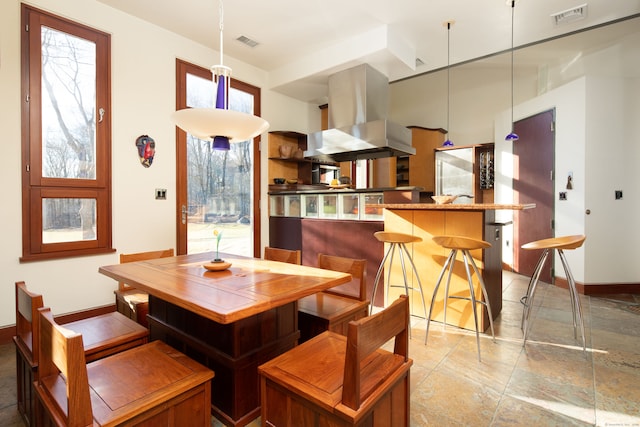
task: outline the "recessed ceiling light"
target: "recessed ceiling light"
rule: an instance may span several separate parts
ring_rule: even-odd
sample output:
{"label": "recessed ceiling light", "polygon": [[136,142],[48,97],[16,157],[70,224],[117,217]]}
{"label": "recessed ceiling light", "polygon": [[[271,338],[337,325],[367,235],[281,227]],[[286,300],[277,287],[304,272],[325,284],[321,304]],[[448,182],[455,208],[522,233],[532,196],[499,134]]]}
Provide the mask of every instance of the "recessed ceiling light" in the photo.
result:
{"label": "recessed ceiling light", "polygon": [[241,35],[236,40],[252,48],[256,47],[256,46],[260,43],[256,41],[249,38],[245,36]]}
{"label": "recessed ceiling light", "polygon": [[571,22],[583,19],[587,16],[587,4],[583,4],[561,12],[556,13],[551,15],[555,25],[565,24]]}

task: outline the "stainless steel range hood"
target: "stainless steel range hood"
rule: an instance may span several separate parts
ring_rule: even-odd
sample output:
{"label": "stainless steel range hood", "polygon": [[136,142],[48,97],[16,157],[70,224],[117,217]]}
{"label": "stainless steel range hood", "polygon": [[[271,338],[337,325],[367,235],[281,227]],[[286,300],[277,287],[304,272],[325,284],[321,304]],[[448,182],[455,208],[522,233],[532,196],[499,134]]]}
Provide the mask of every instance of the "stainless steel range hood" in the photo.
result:
{"label": "stainless steel range hood", "polygon": [[411,131],[405,127],[387,120],[388,102],[388,78],[367,64],[363,64],[332,75],[328,79],[329,93],[329,111],[328,130],[308,134],[307,149],[304,153],[305,157],[320,161],[331,161],[336,162],[409,155],[416,153],[411,144]]}

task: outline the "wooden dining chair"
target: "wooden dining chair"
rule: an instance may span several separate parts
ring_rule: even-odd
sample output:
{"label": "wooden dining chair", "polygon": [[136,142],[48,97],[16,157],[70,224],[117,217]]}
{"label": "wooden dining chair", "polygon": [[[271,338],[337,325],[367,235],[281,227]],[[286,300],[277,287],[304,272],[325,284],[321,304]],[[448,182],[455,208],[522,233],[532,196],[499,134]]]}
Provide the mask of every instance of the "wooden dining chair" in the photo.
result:
{"label": "wooden dining chair", "polygon": [[290,250],[278,248],[270,247],[265,247],[264,252],[264,259],[269,260],[301,265],[301,250]]}
{"label": "wooden dining chair", "polygon": [[[409,372],[413,361],[408,358],[408,339],[409,305],[407,296],[403,295],[386,309],[365,318],[349,323],[346,337],[330,331],[325,332],[258,367],[261,389],[261,409],[262,425],[292,426],[313,425],[354,426],[368,425],[385,426],[409,426]],[[394,338],[393,352],[380,348]]]}
{"label": "wooden dining chair", "polygon": [[[148,305],[148,294],[123,282],[118,282],[118,288],[115,292],[117,311],[134,320],[140,324],[148,328],[147,315],[149,310]],[[162,250],[124,254],[120,254],[120,263],[134,262],[174,256],[174,248]]]}
{"label": "wooden dining chair", "polygon": [[368,315],[369,302],[366,297],[366,260],[349,258],[323,254],[321,252],[318,256],[318,267],[324,269],[350,273],[352,277],[350,282],[303,298],[298,301],[298,322],[301,335],[300,342],[303,342],[324,331],[328,330],[345,335],[347,331],[347,326],[350,321],[359,319]]}
{"label": "wooden dining chair", "polygon": [[[17,408],[27,425],[32,425],[34,418],[34,398],[33,381],[38,379],[39,367],[39,321],[38,310],[44,306],[42,295],[30,292],[23,281],[15,282],[16,330],[16,334],[13,338],[16,348]],[[149,333],[147,329],[119,313],[113,312],[68,323],[67,326],[85,335],[84,346],[84,358],[89,362],[147,342]]]}
{"label": "wooden dining chair", "polygon": [[56,323],[49,308],[41,308],[38,313],[40,333],[39,353],[40,365],[39,377],[34,384],[37,399],[36,414],[38,426],[104,426],[127,425],[135,426],[170,425],[210,426],[211,381],[214,373],[161,341],[155,341],[85,365],[83,335]]}

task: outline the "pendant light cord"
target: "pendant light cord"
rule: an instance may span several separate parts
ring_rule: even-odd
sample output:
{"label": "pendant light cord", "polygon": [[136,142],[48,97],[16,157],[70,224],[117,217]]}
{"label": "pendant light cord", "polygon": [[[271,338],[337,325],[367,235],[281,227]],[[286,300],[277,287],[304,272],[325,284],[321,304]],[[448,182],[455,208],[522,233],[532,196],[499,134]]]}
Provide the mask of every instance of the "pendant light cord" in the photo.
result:
{"label": "pendant light cord", "polygon": [[223,26],[224,14],[223,1],[219,0],[219,27],[220,37],[219,35],[220,43],[220,65],[223,65],[223,30],[224,24]]}
{"label": "pendant light cord", "polygon": [[447,22],[447,135],[450,140],[450,126],[449,122],[450,118],[450,34],[451,22]]}
{"label": "pendant light cord", "polygon": [[511,131],[513,134],[514,126],[514,119],[513,121],[514,115],[514,18],[515,0],[512,0],[511,21]]}

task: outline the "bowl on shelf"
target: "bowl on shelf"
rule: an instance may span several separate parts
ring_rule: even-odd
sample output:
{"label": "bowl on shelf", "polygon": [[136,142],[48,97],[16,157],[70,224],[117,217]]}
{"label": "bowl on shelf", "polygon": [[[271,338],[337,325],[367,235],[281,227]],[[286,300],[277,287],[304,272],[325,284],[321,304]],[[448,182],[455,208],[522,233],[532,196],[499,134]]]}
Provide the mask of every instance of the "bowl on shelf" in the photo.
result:
{"label": "bowl on shelf", "polygon": [[285,178],[273,178],[274,184],[281,185],[285,183]]}
{"label": "bowl on shelf", "polygon": [[286,179],[287,184],[297,184],[298,182],[298,180],[296,179]]}
{"label": "bowl on shelf", "polygon": [[448,204],[453,202],[457,197],[457,195],[439,195],[437,196],[431,196],[433,200],[434,200],[436,204]]}

